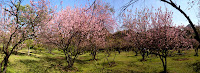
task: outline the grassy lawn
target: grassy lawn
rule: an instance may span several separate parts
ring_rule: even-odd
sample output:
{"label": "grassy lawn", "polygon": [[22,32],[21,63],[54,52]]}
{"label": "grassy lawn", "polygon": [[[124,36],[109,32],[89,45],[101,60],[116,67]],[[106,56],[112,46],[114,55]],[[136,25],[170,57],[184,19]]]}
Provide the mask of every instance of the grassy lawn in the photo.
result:
{"label": "grassy lawn", "polygon": [[[88,73],[103,73],[101,72],[110,73],[135,73],[146,72],[157,73],[162,71],[163,69],[162,64],[160,59],[154,55],[150,55],[147,59],[147,61],[140,62],[141,57],[142,58],[139,54],[139,56],[133,56],[136,54],[132,52],[122,52],[119,54],[116,52],[112,52],[111,56],[109,57],[106,56],[105,53],[98,53],[98,57],[97,55],[98,60],[96,61],[91,60],[92,57],[91,57],[89,53],[84,54],[79,56],[74,65],[74,69],[66,71],[65,68],[67,64],[64,57],[63,53],[60,52],[56,50],[53,51],[53,54],[46,53],[46,51],[39,52],[36,54],[34,54],[34,50],[30,50],[33,52],[31,56],[27,56],[27,50],[25,49],[19,51],[18,55],[12,55],[9,59],[9,64],[7,72],[10,73],[64,73],[69,72]],[[168,64],[167,63],[168,71],[171,73],[193,73],[197,72],[200,68],[200,57],[196,57],[192,55],[194,55],[194,50],[189,50],[187,51],[183,51],[184,55],[176,55],[167,58]]]}

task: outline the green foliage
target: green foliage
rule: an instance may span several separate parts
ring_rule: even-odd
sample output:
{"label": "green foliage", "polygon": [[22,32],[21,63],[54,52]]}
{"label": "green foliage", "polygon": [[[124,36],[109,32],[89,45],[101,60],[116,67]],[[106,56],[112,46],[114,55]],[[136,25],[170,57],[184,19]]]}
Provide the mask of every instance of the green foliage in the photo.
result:
{"label": "green foliage", "polygon": [[23,42],[27,45],[25,46],[28,47],[34,46],[33,41],[34,40],[30,39]]}
{"label": "green foliage", "polygon": [[45,50],[45,49],[42,44],[37,44],[33,46],[35,47],[31,48],[35,50],[35,52],[40,51],[40,52]]}

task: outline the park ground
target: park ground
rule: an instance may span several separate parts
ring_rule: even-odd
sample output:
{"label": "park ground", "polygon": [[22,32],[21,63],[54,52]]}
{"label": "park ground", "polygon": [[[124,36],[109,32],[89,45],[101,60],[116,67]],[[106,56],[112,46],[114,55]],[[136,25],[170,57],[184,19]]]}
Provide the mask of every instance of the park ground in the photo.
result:
{"label": "park ground", "polygon": [[[80,55],[76,61],[73,68],[71,69],[66,69],[67,64],[63,53],[57,50],[53,50],[51,54],[46,51],[37,52],[37,53],[33,50],[30,51],[32,52],[30,56],[27,55],[27,49],[21,49],[15,56],[13,53],[9,59],[9,64],[7,72],[10,73],[68,73],[66,72],[75,73],[125,73],[139,73],[143,72],[158,73],[162,71],[163,69],[161,61],[158,56],[153,55],[149,55],[149,58],[147,57],[146,61],[139,61],[143,58],[139,55],[134,57],[135,53],[133,52],[121,52],[120,54],[117,52],[112,52],[110,56],[108,58],[106,53],[104,52],[99,52],[97,56],[98,60],[91,60],[92,56],[88,53]],[[200,72],[200,57],[198,57],[194,56],[194,50],[189,50],[185,51],[182,51],[182,55],[178,55],[176,51],[172,53],[170,57],[167,58],[167,69],[169,73],[193,73]],[[1,60],[3,55],[4,54],[1,54]]]}

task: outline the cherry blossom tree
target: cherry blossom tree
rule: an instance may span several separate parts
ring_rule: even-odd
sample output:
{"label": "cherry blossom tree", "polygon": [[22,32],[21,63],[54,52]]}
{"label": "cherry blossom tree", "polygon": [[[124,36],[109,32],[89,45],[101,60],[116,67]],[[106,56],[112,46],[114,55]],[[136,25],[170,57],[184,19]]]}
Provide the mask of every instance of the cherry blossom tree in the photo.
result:
{"label": "cherry blossom tree", "polygon": [[195,38],[200,44],[200,38],[196,29],[193,23],[190,18],[180,7],[180,4],[179,6],[176,4],[171,0],[169,1],[165,0],[161,0],[161,1],[166,3],[170,5],[180,12],[181,13],[183,14],[190,24],[195,34]]}
{"label": "cherry blossom tree", "polygon": [[135,13],[137,14],[133,15],[131,10],[127,10],[129,11],[129,14],[124,14],[123,17],[124,17],[123,22],[124,25],[123,26],[131,30],[137,32],[134,34],[130,34],[128,33],[126,34],[132,37],[133,37],[135,38],[131,39],[135,41],[136,48],[139,49],[142,56],[142,61],[146,60],[145,59],[145,55],[147,51],[148,47],[147,48],[148,44],[145,43],[148,42],[148,34],[147,30],[149,30],[151,28],[150,17],[152,13],[151,10],[147,9],[149,8],[145,8],[142,10],[138,10],[136,9]]}
{"label": "cherry blossom tree", "polygon": [[128,31],[125,30],[123,31],[119,31],[115,33],[111,36],[111,42],[108,42],[111,44],[110,47],[116,50],[117,52],[118,50],[119,55],[121,51],[128,51],[126,50],[130,49],[131,43],[127,42],[129,41],[124,39],[125,38],[127,38],[126,32]]}
{"label": "cherry blossom tree", "polygon": [[[37,4],[32,1],[29,2],[31,3],[30,7],[25,7],[26,11],[25,12],[22,8],[21,10],[22,4],[21,6],[22,0],[9,0],[11,1],[6,1],[0,5],[1,6],[0,19],[0,29],[2,33],[1,34],[1,39],[3,39],[3,48],[4,58],[1,62],[0,66],[1,70],[1,72],[6,72],[6,71],[8,64],[8,60],[10,56],[17,47],[20,44],[24,41],[28,39],[31,39],[37,36],[34,34],[38,31],[38,27],[42,25],[43,23],[44,25],[43,20],[46,20],[48,14],[52,13],[48,8],[50,7],[49,4],[50,3],[43,0],[37,2]],[[9,48],[10,46],[12,47],[10,48]],[[12,46],[10,45],[12,44]],[[12,42],[13,41],[15,42]]]}
{"label": "cherry blossom tree", "polygon": [[112,29],[111,25],[115,25],[111,22],[114,22],[114,20],[111,15],[103,5],[98,5],[100,4],[96,5],[95,4],[94,8],[87,8],[87,6],[82,8],[77,7],[73,8],[69,7],[69,6],[60,11],[51,17],[53,17],[53,18],[45,27],[41,27],[40,36],[41,38],[38,39],[42,40],[46,40],[42,42],[56,45],[60,50],[62,50],[65,55],[66,60],[68,64],[67,68],[72,68],[75,60],[82,51],[83,49],[80,47],[84,47],[84,46],[89,44],[91,47],[91,45],[95,45],[94,47],[104,46],[105,37],[108,32],[107,33],[107,29]]}
{"label": "cherry blossom tree", "polygon": [[[40,38],[37,39],[41,41],[39,42],[42,42],[46,44],[51,44],[55,45],[61,50],[62,50],[65,55],[68,65],[69,68],[73,67],[74,61],[78,56],[80,52],[79,46],[78,46],[81,42],[82,40],[80,39],[85,38],[85,37],[84,33],[86,32],[81,30],[86,29],[81,25],[86,25],[84,21],[84,19],[87,17],[83,15],[87,13],[83,13],[84,10],[80,8],[77,8],[73,9],[70,7],[66,7],[65,9],[55,14],[57,15],[51,17],[53,17],[53,18],[46,26],[41,28],[42,30],[40,32]],[[46,41],[43,41],[44,40]]]}
{"label": "cherry blossom tree", "polygon": [[150,35],[150,41],[147,43],[151,43],[148,45],[152,45],[150,46],[149,47],[153,54],[154,54],[158,55],[162,62],[164,70],[165,73],[167,72],[167,58],[169,50],[172,50],[183,49],[183,46],[187,47],[191,46],[189,45],[190,41],[189,43],[185,37],[184,39],[185,32],[182,31],[183,27],[176,27],[173,23],[171,17],[172,19],[172,12],[168,11],[167,10],[163,12],[161,9],[158,9],[158,11],[152,14],[151,18],[152,24],[151,22],[152,28],[148,31],[150,32],[149,37]]}
{"label": "cherry blossom tree", "polygon": [[[191,42],[189,44],[191,45],[190,49],[191,48],[195,49],[195,55],[193,56],[198,56],[198,53],[199,43],[196,39],[195,41],[194,35],[195,36],[194,32],[190,26],[186,26],[183,30],[185,33],[185,38],[189,40],[187,41]],[[196,28],[198,28],[197,26]],[[198,31],[198,30],[197,29],[197,31]]]}
{"label": "cherry blossom tree", "polygon": [[[184,48],[182,47],[187,47],[191,46],[191,42],[189,40],[191,39],[186,38],[185,31],[183,31],[183,27],[179,26],[180,27],[175,26],[172,21],[172,15],[173,13],[167,10],[163,12],[161,8],[155,9],[155,13],[148,10],[150,9],[146,9],[139,11],[134,12],[136,13],[135,15],[131,14],[127,15],[124,15],[124,25],[125,27],[134,31],[136,31],[136,34],[131,34],[136,36],[133,39],[136,46],[135,47],[139,48],[141,52],[144,61],[145,53],[148,51],[146,50],[150,50],[151,53],[154,54],[158,55],[161,60],[163,65],[164,71],[165,73],[167,70],[167,58],[169,50],[179,50]],[[127,33],[130,37],[131,35]]]}
{"label": "cherry blossom tree", "polygon": [[[196,40],[197,41],[200,43],[200,39],[199,34],[194,24],[191,19],[185,12],[186,11],[183,11],[180,5],[179,6],[177,2],[176,4],[173,0],[158,0],[160,1],[170,5],[177,10],[182,14],[183,14],[183,15],[188,21],[192,28],[194,32],[192,32],[196,35],[194,37]],[[123,6],[121,12],[122,12],[127,9],[127,8],[133,4],[134,4],[140,0],[130,0],[128,3]],[[190,4],[195,4],[195,1],[193,0],[187,2]],[[199,0],[196,1],[198,5],[199,3],[200,5],[200,1]],[[198,56],[197,54],[196,56]],[[198,51],[198,48],[197,49]]]}
{"label": "cherry blossom tree", "polygon": [[[91,20],[90,24],[95,24],[100,26],[93,26],[91,30],[88,31],[90,32],[86,34],[88,34],[87,38],[89,42],[88,44],[92,44],[90,45],[91,47],[90,49],[91,53],[92,57],[93,55],[93,60],[97,60],[96,59],[97,52],[99,48],[105,48],[106,42],[106,35],[107,37],[110,33],[110,31],[113,31],[116,26],[117,26],[115,21],[113,17],[114,13],[114,12],[110,6],[109,8],[109,5],[105,3],[100,0],[96,0],[94,4],[90,6],[90,8],[86,10],[88,10],[92,11],[91,15],[89,16],[91,17],[90,22]],[[96,19],[93,19],[94,18]],[[97,22],[99,23],[96,23]]]}

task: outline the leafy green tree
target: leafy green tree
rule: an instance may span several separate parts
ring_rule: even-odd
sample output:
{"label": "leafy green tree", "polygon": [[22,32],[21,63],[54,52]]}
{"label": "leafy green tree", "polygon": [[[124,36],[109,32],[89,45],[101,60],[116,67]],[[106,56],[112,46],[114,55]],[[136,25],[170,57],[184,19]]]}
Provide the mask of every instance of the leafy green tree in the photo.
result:
{"label": "leafy green tree", "polygon": [[28,49],[28,55],[30,55],[30,49],[33,48],[34,44],[33,45],[33,40],[31,39],[29,39],[25,41],[26,46]]}

